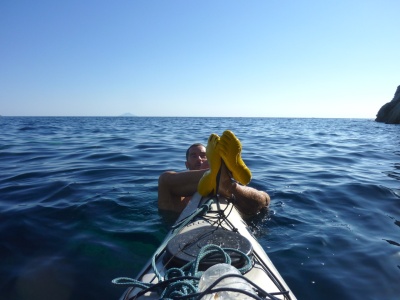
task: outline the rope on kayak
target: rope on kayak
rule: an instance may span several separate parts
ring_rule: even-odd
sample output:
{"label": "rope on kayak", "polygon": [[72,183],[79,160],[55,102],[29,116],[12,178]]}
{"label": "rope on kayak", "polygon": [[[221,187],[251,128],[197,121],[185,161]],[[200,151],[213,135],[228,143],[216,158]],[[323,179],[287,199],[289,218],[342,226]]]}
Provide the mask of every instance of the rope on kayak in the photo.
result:
{"label": "rope on kayak", "polygon": [[[181,297],[199,294],[198,293],[198,283],[203,272],[198,270],[200,263],[209,256],[218,253],[223,257],[226,264],[231,264],[231,259],[227,251],[238,253],[245,258],[246,262],[245,266],[239,269],[240,273],[244,274],[252,268],[252,262],[250,257],[246,254],[239,250],[230,248],[222,248],[213,244],[209,244],[202,247],[195,260],[191,261],[181,268],[171,268],[166,271],[164,278],[155,284],[144,283],[140,281],[126,277],[122,277],[112,280],[112,283],[119,285],[127,285],[136,288],[140,288],[142,291],[136,295],[137,297],[149,291],[156,291],[161,294],[160,299],[177,299]],[[214,293],[218,290],[214,290],[207,293]],[[237,292],[241,292],[239,289]]]}
{"label": "rope on kayak", "polygon": [[[221,292],[233,292],[246,295],[251,298],[258,300],[279,300],[283,298],[277,296],[283,296],[287,299],[291,299],[289,295],[289,291],[285,291],[268,293],[259,286],[242,275],[234,274],[226,274],[215,280],[208,288],[201,292],[199,292],[195,285],[190,284],[190,281],[195,281],[199,278],[188,276],[174,278],[155,284],[150,287],[143,290],[128,299],[129,300],[133,300],[139,298],[148,292],[157,291],[160,296],[160,299],[167,300],[178,299],[182,300],[187,299],[194,300],[198,300],[206,295]],[[220,282],[228,278],[234,278],[236,277],[241,278],[251,285],[258,294],[255,294],[245,290],[225,286],[221,288],[217,286]],[[164,290],[164,292],[160,291]]]}
{"label": "rope on kayak", "polygon": [[214,200],[215,199],[211,198],[206,203],[201,206],[195,211],[190,215],[175,226],[174,226],[173,230],[174,230],[170,237],[165,240],[155,253],[152,258],[152,266],[155,273],[159,281],[162,281],[163,279],[160,273],[157,268],[156,263],[157,259],[165,249],[169,241],[178,234],[180,230],[184,227],[196,217],[199,215],[207,213],[207,212],[210,208]]}
{"label": "rope on kayak", "polygon": [[[198,290],[198,285],[203,272],[199,270],[200,262],[210,256],[215,256],[215,254],[219,254],[227,264],[231,264],[231,256],[226,252],[234,252],[243,257],[245,262],[244,266],[237,270],[242,274],[244,274],[251,270],[253,261],[247,254],[237,249],[229,248],[222,248],[213,244],[208,244],[201,248],[196,258],[180,268],[171,268],[165,271],[164,278],[159,272],[156,265],[156,261],[164,251],[169,241],[179,233],[183,227],[184,227],[196,218],[210,211],[211,205],[216,200],[218,208],[219,219],[225,215],[220,209],[218,199],[211,198],[190,215],[182,220],[173,227],[172,233],[157,250],[153,256],[152,261],[152,265],[155,275],[158,279],[158,283],[145,283],[138,280],[126,277],[122,277],[112,280],[112,283],[119,285],[127,285],[141,290],[129,299],[136,299],[148,292],[157,292],[161,299],[200,299],[205,295],[223,291],[230,291],[245,294],[252,298],[260,300],[272,299],[275,300],[277,295],[283,295],[285,298],[289,296],[289,291],[282,290],[282,292],[272,293],[268,293],[242,275],[233,275],[234,276],[240,276],[255,288],[258,295],[249,293],[243,290],[227,287],[215,287],[222,279],[233,276],[232,274],[223,276],[218,279],[205,290],[200,293]],[[223,218],[234,231],[238,230],[231,224],[227,218]],[[221,222],[220,219],[217,223]]]}
{"label": "rope on kayak", "polygon": [[[163,279],[156,266],[156,261],[160,254],[164,251],[166,246],[171,239],[176,236],[179,231],[195,218],[200,215],[202,215],[208,212],[214,200],[215,199],[211,198],[191,214],[172,227],[173,233],[169,238],[164,241],[154,254],[152,258],[152,266],[157,277],[159,281],[162,281]],[[144,288],[149,286],[149,285],[128,277],[121,277],[112,280],[112,283],[120,285],[132,285],[140,288]]]}
{"label": "rope on kayak", "polygon": [[171,227],[173,230],[178,231],[184,227],[196,217],[200,215],[203,215],[207,213],[210,209],[211,205],[215,200],[214,198],[210,198],[207,202],[202,205],[196,210],[191,214],[183,219],[179,222]]}
{"label": "rope on kayak", "polygon": [[246,261],[244,266],[238,270],[243,274],[247,273],[252,267],[252,261],[250,257],[246,254],[238,249],[230,248],[222,248],[218,246],[213,244],[209,244],[202,247],[195,261],[191,262],[193,265],[193,276],[201,276],[202,272],[199,269],[200,262],[208,256],[219,252],[224,258],[226,264],[231,264],[231,256],[226,252],[233,252],[237,253],[243,257]]}

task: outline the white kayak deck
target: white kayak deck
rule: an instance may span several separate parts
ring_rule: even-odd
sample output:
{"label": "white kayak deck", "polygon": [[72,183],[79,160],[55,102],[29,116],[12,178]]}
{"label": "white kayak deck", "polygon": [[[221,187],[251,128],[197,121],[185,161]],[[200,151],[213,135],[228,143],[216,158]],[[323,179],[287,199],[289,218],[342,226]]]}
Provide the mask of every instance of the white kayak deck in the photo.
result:
{"label": "white kayak deck", "polygon": [[[155,264],[157,272],[154,271],[151,260],[145,267],[136,279],[142,282],[156,284],[159,282],[159,278],[163,278],[167,269],[165,265],[165,261],[170,261],[171,253],[167,253],[164,249],[167,242],[183,234],[190,235],[203,229],[214,228],[222,229],[238,233],[250,242],[252,249],[251,257],[252,265],[251,269],[244,274],[245,277],[268,293],[274,295],[270,297],[265,295],[260,299],[296,299],[296,298],[283,279],[273,264],[264,250],[249,230],[248,226],[234,206],[224,198],[218,197],[218,201],[214,201],[211,205],[209,211],[204,215],[191,219],[191,215],[202,205],[209,199],[196,194],[193,197],[178,219],[177,224],[184,223],[179,229],[171,230],[166,238],[164,243],[156,252]],[[134,297],[143,289],[131,287],[127,289],[120,300],[135,299],[160,299],[160,295],[152,290],[148,292],[138,298]],[[220,238],[217,242],[221,248],[224,248],[224,240]],[[180,245],[171,245],[175,247],[179,249]]]}

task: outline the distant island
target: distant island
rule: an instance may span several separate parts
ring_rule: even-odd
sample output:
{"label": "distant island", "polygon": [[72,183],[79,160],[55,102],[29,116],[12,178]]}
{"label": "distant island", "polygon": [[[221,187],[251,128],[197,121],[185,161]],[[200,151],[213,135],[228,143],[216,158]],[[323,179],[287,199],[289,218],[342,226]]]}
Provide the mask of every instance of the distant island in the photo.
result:
{"label": "distant island", "polygon": [[383,105],[378,112],[375,121],[378,122],[382,122],[388,124],[400,124],[400,85],[399,85],[392,100],[389,102]]}
{"label": "distant island", "polygon": [[136,116],[130,113],[125,113],[121,115],[119,116],[121,117],[136,117]]}

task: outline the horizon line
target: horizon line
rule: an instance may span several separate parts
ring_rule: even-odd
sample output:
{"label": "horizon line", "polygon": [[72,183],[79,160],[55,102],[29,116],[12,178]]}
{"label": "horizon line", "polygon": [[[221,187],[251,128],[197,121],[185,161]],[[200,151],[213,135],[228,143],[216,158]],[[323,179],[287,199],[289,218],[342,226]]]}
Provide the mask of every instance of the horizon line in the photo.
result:
{"label": "horizon line", "polygon": [[162,116],[140,115],[83,115],[0,115],[0,117],[44,117],[55,117],[53,118],[69,117],[73,118],[84,117],[88,118],[92,117],[115,118],[174,118],[266,118],[287,119],[376,119],[371,117],[311,117],[299,116],[293,117],[295,116],[287,117],[283,116],[279,117],[265,116]]}

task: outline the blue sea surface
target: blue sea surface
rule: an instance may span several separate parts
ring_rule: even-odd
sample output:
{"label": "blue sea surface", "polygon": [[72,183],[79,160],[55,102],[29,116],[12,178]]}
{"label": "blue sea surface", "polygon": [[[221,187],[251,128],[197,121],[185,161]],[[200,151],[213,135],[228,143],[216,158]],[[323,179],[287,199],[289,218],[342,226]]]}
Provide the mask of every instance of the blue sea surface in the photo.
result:
{"label": "blue sea surface", "polygon": [[206,143],[210,133],[222,134],[225,129],[231,129],[243,143],[243,157],[253,174],[251,186],[269,192],[272,200],[268,213],[251,220],[251,226],[257,238],[298,299],[400,299],[400,126],[377,123],[368,119],[223,118],[100,117],[0,117],[0,300],[73,299],[118,299],[125,288],[111,284],[111,280],[119,276],[135,277],[163,240],[170,226],[157,210],[157,179],[165,170],[184,170],[185,150],[194,142]]}

